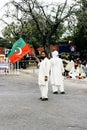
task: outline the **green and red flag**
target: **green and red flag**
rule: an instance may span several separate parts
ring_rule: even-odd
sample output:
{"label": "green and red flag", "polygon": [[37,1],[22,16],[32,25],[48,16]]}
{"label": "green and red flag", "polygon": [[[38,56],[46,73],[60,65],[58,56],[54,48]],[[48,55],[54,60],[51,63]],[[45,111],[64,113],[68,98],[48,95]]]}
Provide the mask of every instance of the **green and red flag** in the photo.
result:
{"label": "green and red flag", "polygon": [[21,38],[15,42],[12,48],[10,54],[9,52],[8,57],[11,63],[13,63],[13,64],[18,61],[28,53],[31,51],[31,48],[28,43],[27,45],[26,42]]}

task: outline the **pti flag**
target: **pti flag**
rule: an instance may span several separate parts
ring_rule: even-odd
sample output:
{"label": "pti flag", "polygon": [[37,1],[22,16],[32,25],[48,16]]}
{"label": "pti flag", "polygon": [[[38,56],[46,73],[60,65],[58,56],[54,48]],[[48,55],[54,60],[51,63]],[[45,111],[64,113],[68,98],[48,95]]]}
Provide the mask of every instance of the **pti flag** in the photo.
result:
{"label": "pti flag", "polygon": [[12,48],[10,53],[8,55],[10,62],[14,64],[14,63],[18,61],[28,53],[31,51],[31,48],[28,43],[27,45],[26,42],[21,38],[15,42]]}

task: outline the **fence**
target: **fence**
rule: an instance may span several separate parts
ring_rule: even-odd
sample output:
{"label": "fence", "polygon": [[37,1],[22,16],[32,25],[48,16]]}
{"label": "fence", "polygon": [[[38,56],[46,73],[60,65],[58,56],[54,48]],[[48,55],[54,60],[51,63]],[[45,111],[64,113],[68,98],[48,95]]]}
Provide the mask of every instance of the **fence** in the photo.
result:
{"label": "fence", "polygon": [[3,59],[0,59],[0,74],[19,74],[19,63],[15,64],[11,64],[7,58]]}
{"label": "fence", "polygon": [[22,69],[24,69],[29,68],[33,66],[33,67],[37,67],[37,64],[35,60],[29,60],[31,59],[27,60],[22,60],[18,62],[17,62],[14,64],[13,65],[10,61],[9,63],[9,60],[5,58],[6,59],[0,59],[0,74],[19,74],[19,70]]}

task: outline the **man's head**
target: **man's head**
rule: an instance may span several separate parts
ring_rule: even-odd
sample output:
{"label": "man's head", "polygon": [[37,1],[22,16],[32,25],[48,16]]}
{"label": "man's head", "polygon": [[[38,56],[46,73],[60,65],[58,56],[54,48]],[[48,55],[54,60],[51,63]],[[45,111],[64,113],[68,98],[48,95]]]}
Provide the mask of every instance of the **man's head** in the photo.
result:
{"label": "man's head", "polygon": [[42,51],[41,54],[41,59],[45,59],[43,58],[47,57],[47,53],[44,51]]}
{"label": "man's head", "polygon": [[59,55],[58,51],[53,51],[52,53],[52,57],[58,57],[58,53]]}

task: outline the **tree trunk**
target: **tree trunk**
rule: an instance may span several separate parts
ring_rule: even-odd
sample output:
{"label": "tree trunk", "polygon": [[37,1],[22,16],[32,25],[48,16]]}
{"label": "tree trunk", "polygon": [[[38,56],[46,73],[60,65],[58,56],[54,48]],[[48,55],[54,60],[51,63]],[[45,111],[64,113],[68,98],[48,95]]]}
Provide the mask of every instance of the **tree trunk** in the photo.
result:
{"label": "tree trunk", "polygon": [[44,48],[45,46],[45,50],[48,55],[49,58],[50,56],[50,43],[49,39],[46,39],[46,42]]}

